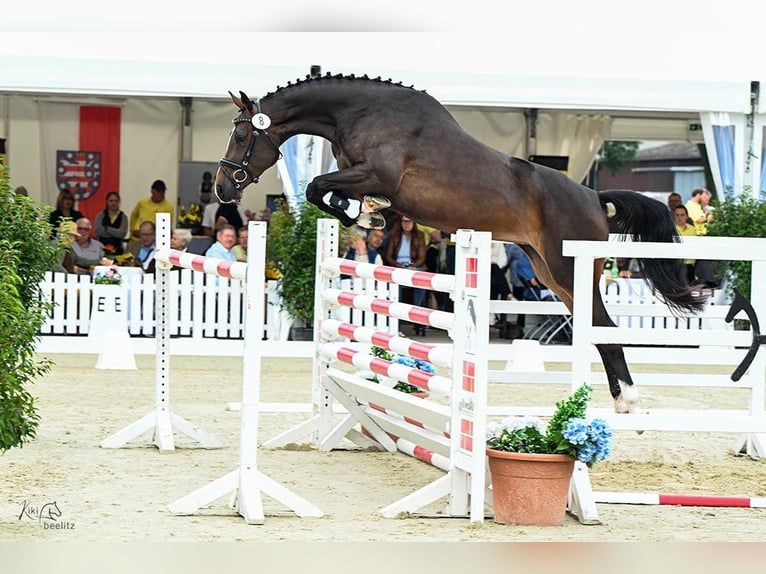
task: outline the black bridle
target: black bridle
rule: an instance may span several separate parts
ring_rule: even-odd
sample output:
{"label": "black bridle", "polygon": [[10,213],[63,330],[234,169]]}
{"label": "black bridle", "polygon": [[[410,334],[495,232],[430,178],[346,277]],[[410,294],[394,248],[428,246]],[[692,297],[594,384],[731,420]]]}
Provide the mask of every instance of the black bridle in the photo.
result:
{"label": "black bridle", "polygon": [[[255,149],[260,134],[264,135],[278,153],[278,159],[282,157],[279,148],[271,138],[266,129],[258,129],[252,121],[252,114],[249,116],[242,115],[247,111],[247,107],[241,107],[239,115],[232,120],[236,130],[237,124],[246,122],[252,125],[253,132],[252,137],[241,162],[236,162],[224,157],[219,160],[219,165],[226,176],[232,183],[237,190],[241,190],[244,186],[243,184],[249,179],[252,183],[257,184],[259,180],[258,176],[253,175],[249,168],[249,163]],[[260,99],[255,102],[259,115],[261,112]],[[216,188],[215,193],[221,203],[224,203],[219,196]],[[231,174],[227,168],[235,170]]]}

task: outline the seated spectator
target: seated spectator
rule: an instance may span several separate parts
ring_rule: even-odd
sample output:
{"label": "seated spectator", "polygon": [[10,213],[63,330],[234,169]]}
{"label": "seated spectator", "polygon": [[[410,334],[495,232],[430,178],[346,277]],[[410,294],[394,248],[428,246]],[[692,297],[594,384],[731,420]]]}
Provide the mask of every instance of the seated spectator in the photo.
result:
{"label": "seated spectator", "polygon": [[190,230],[186,229],[174,229],[171,235],[170,244],[171,249],[179,251],[186,251],[189,244],[192,238]]}
{"label": "seated spectator", "polygon": [[238,239],[238,243],[232,248],[233,255],[234,254],[237,261],[247,262],[247,246],[249,234],[248,227],[244,226],[239,229]]}
{"label": "seated spectator", "polygon": [[216,242],[205,252],[205,256],[232,261],[237,261],[232,249],[237,241],[237,237],[235,229],[232,225],[226,224],[220,227],[216,233]]}
{"label": "seated spectator", "polygon": [[155,224],[151,221],[143,221],[138,228],[139,238],[139,242],[137,245],[131,244],[128,251],[132,253],[139,265],[145,273],[154,273],[156,268],[156,262],[154,258],[156,250],[156,235]]}
{"label": "seated spectator", "polygon": [[81,218],[77,220],[76,227],[78,234],[76,240],[72,245],[72,255],[75,272],[79,274],[89,274],[92,267],[99,265],[112,265],[112,260],[104,257],[104,245],[99,241],[91,237],[92,225],[89,219],[85,218]]}
{"label": "seated spectator", "polygon": [[50,270],[55,273],[64,273],[75,274],[72,252],[72,246],[79,237],[77,230],[77,224],[72,221],[62,221],[57,231],[57,239],[50,240],[56,243],[61,247],[61,252],[59,262]]}

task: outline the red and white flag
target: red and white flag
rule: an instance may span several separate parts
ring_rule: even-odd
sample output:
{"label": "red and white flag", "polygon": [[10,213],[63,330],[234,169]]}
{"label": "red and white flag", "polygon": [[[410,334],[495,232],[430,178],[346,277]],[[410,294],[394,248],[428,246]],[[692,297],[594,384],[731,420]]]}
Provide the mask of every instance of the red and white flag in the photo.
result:
{"label": "red and white flag", "polygon": [[40,102],[41,157],[42,165],[42,200],[54,206],[60,190],[65,188],[73,191],[77,200],[77,209],[93,222],[98,213],[105,208],[105,196],[110,191],[119,191],[120,165],[121,108],[113,106],[81,106],[76,104]]}

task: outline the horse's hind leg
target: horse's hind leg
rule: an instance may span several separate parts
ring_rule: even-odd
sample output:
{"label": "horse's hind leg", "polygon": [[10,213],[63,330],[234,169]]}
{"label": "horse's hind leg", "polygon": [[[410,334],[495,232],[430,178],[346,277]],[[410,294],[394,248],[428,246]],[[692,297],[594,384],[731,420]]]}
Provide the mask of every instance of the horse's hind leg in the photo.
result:
{"label": "horse's hind leg", "polygon": [[[615,412],[620,413],[629,413],[638,412],[638,405],[639,395],[631,376],[624,355],[623,346],[615,343],[603,344],[595,345],[602,359],[609,387],[610,392],[615,402]],[[609,316],[603,303],[597,283],[594,287],[593,300],[593,326],[616,326]]]}
{"label": "horse's hind leg", "polygon": [[[619,413],[638,412],[638,392],[634,385],[625,359],[622,344],[596,344],[603,363],[609,386],[610,393],[615,403],[615,411]],[[573,261],[559,255],[560,251],[550,248],[545,259],[529,246],[521,246],[529,257],[537,274],[547,286],[553,289],[571,312],[573,308]],[[616,327],[604,307],[599,287],[602,260],[598,260],[594,262],[593,287],[592,293],[593,301],[592,321],[594,326]]]}

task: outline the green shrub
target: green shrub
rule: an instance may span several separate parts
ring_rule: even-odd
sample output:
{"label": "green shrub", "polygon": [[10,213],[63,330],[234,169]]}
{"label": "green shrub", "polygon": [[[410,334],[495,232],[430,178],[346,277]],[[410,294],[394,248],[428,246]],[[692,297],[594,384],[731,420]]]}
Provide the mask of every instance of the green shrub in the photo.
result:
{"label": "green shrub", "polygon": [[284,308],[294,319],[308,326],[312,325],[313,319],[317,220],[324,215],[317,207],[307,201],[303,201],[300,206],[297,219],[285,209],[278,209],[272,214],[268,229],[267,251],[268,257],[275,262],[282,275],[277,287]]}
{"label": "green shrub", "polygon": [[53,267],[59,253],[59,247],[50,241],[50,226],[47,221],[50,207],[41,205],[27,197],[17,195],[12,191],[7,178],[7,169],[0,163],[0,210],[4,215],[4,221],[0,229],[0,453],[35,438],[39,417],[36,411],[34,399],[28,390],[29,385],[50,370],[50,361],[36,358],[35,349],[40,330],[50,311],[50,304],[43,300],[40,285],[46,271]]}
{"label": "green shrub", "polygon": [[[715,210],[713,219],[707,226],[709,236],[732,237],[755,237],[762,238],[766,237],[766,202],[755,199],[748,193],[744,193],[723,202],[714,202]],[[721,269],[728,282],[728,291],[732,292],[735,287],[749,300],[751,293],[751,273],[752,267],[750,261],[721,261]]]}
{"label": "green shrub", "polygon": [[[282,205],[271,216],[267,238],[267,260],[274,263],[282,275],[277,287],[277,291],[281,298],[284,307],[291,317],[305,326],[313,326],[316,251],[317,247],[317,223],[320,218],[333,218],[308,201],[303,201],[299,206],[296,217]],[[354,232],[339,224],[339,256],[345,251],[345,246],[350,244]]]}

